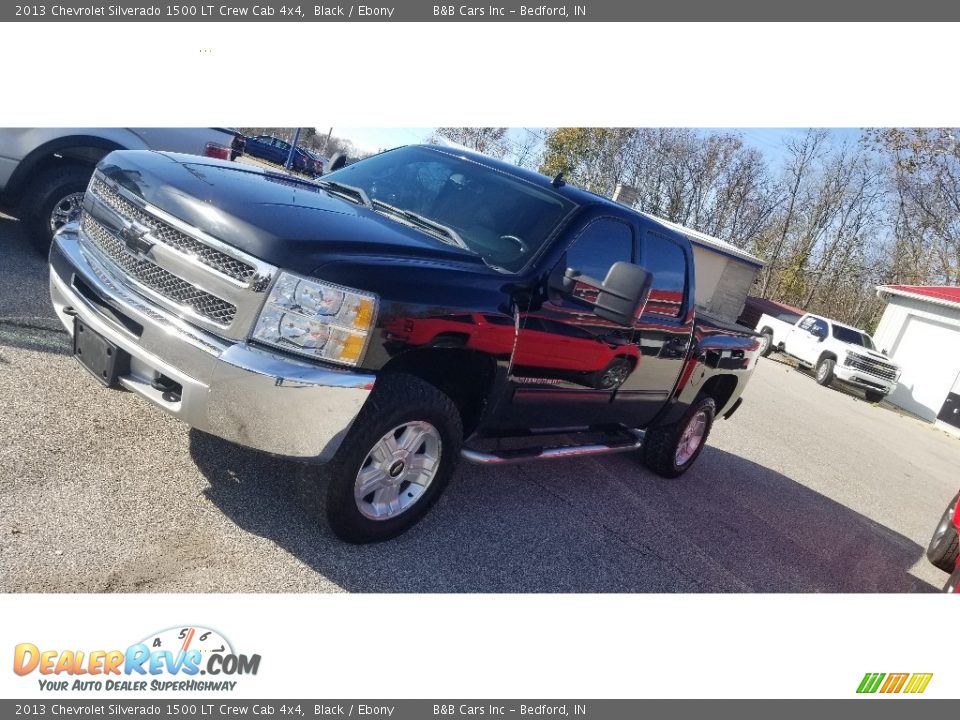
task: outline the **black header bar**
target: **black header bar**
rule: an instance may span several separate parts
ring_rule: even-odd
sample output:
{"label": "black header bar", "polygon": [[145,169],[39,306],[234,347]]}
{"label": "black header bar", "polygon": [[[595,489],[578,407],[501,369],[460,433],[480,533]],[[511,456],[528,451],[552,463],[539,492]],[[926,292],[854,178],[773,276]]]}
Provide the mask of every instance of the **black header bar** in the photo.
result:
{"label": "black header bar", "polygon": [[[761,0],[685,0],[681,2],[628,3],[621,0],[580,0],[576,2],[521,3],[504,0],[443,3],[438,0],[404,0],[403,5],[372,2],[368,4],[281,2],[273,0],[202,3],[102,2],[95,0],[62,0],[55,2],[42,0],[29,4],[3,4],[0,8],[0,21],[9,22],[180,22],[564,22],[859,22],[922,21],[939,22],[960,20],[960,4],[931,0],[917,0],[907,4],[881,0],[871,3],[846,0],[808,0],[802,3]],[[796,53],[817,52],[817,29],[811,26],[808,46],[795,48]]]}

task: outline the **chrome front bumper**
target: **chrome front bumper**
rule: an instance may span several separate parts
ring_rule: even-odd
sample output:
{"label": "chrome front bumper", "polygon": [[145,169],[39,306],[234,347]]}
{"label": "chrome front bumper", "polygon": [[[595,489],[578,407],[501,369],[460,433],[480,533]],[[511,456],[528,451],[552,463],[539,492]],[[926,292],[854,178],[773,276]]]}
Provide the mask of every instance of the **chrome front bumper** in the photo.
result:
{"label": "chrome front bumper", "polygon": [[[126,288],[123,281],[82,247],[74,225],[68,226],[55,237],[50,252],[50,294],[57,316],[72,336],[75,315],[94,331],[131,355],[129,372],[119,378],[122,385],[193,427],[244,446],[303,461],[325,462],[333,456],[372,390],[376,378],[372,374],[325,368],[240,342],[226,341],[188,324]],[[160,374],[183,387],[178,399],[153,386]],[[116,315],[129,321],[121,324]]]}
{"label": "chrome front bumper", "polygon": [[834,368],[834,374],[837,379],[843,382],[863,388],[876,390],[888,395],[896,388],[896,381],[887,380],[844,365],[837,364]]}

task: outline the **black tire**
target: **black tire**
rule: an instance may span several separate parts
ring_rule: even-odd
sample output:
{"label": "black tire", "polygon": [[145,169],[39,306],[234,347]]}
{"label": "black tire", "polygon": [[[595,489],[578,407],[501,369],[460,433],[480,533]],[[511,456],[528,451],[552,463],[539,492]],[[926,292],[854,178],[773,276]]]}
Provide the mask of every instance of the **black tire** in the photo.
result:
{"label": "black tire", "polygon": [[623,357],[615,357],[601,370],[591,374],[589,384],[593,387],[598,389],[611,390],[621,385],[629,376],[633,368],[633,364],[630,359]]}
{"label": "black tire", "polygon": [[774,351],[773,338],[772,333],[765,331],[761,333],[763,339],[761,342],[761,350],[760,355],[763,357],[767,357]]}
{"label": "black tire", "polygon": [[817,383],[823,386],[829,386],[834,380],[834,373],[835,361],[831,358],[822,358],[818,363],[816,367],[815,376]]}
{"label": "black tire", "polygon": [[952,573],[955,569],[957,559],[960,554],[960,537],[953,523],[953,518],[960,495],[954,497],[945,510],[938,524],[928,545],[926,553],[928,560],[936,567],[947,573]]}
{"label": "black tire", "polygon": [[955,569],[951,574],[944,586],[943,592],[948,593],[956,593],[960,588],[960,569]]}
{"label": "black tire", "polygon": [[[653,426],[647,430],[641,452],[644,464],[655,473],[666,478],[676,478],[688,470],[696,460],[705,445],[710,432],[716,411],[715,401],[709,397],[702,397],[691,405],[680,420],[673,424],[660,427]],[[702,412],[706,424],[699,445],[689,457],[678,463],[678,449],[686,427]]]}
{"label": "black tire", "polygon": [[885,392],[873,390],[865,390],[865,397],[868,402],[874,403],[878,403],[882,401],[886,396]]}
{"label": "black tire", "polygon": [[[429,383],[411,375],[395,374],[379,378],[372,393],[333,459],[324,469],[328,480],[326,511],[329,524],[335,535],[344,541],[357,544],[385,541],[401,534],[417,523],[437,500],[447,485],[458,462],[463,434],[461,417],[457,407],[448,396]],[[372,449],[390,430],[403,424],[417,421],[428,423],[440,434],[439,466],[422,495],[398,515],[385,519],[371,519],[361,512],[354,490],[358,475]]]}
{"label": "black tire", "polygon": [[24,192],[24,205],[27,212],[26,221],[28,238],[33,246],[43,254],[47,253],[55,230],[51,228],[51,219],[55,210],[65,199],[85,191],[94,169],[73,165],[49,169],[34,179]]}

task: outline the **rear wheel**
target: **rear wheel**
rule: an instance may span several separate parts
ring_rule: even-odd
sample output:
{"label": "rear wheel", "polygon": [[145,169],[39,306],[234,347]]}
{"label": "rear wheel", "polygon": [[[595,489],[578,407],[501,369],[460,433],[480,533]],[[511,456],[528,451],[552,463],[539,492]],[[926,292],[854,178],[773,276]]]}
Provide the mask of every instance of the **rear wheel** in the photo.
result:
{"label": "rear wheel", "polygon": [[353,543],[379,542],[398,536],[418,522],[443,492],[457,464],[462,440],[462,423],[458,409],[450,398],[432,385],[414,376],[397,374],[378,379],[374,390],[334,458],[326,467],[329,483],[327,491],[327,519],[333,531],[340,539]]}
{"label": "rear wheel", "polygon": [[773,351],[773,337],[771,333],[765,331],[761,335],[759,352],[762,357],[768,357]]}
{"label": "rear wheel", "polygon": [[816,370],[816,379],[817,383],[823,386],[829,386],[835,378],[834,373],[835,361],[831,358],[824,358],[819,361]]}
{"label": "rear wheel", "polygon": [[711,430],[716,410],[715,401],[709,397],[703,397],[694,403],[679,421],[671,425],[649,428],[645,436],[642,452],[642,458],[645,465],[662,477],[671,478],[679,477],[691,467],[701,452]]}
{"label": "rear wheel", "polygon": [[92,169],[76,166],[67,166],[48,170],[37,177],[25,191],[26,219],[29,239],[36,249],[45,254],[49,249],[50,243],[55,232],[68,222],[78,219],[82,206],[83,196],[92,173]]}
{"label": "rear wheel", "polygon": [[960,536],[952,521],[960,496],[959,494],[949,503],[940,520],[928,545],[926,553],[928,560],[936,567],[946,572],[950,573],[954,571],[957,559],[960,554]]}

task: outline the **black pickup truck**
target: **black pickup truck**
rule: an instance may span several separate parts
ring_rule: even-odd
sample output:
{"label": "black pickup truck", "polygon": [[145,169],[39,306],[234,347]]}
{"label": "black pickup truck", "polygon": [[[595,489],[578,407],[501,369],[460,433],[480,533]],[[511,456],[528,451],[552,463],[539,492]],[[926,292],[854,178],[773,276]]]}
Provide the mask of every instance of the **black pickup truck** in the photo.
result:
{"label": "black pickup truck", "polygon": [[116,151],[101,161],[84,197],[82,216],[59,231],[50,250],[50,288],[56,312],[72,336],[75,357],[105,386],[131,390],[202,431],[276,455],[324,465],[329,523],[340,539],[367,543],[395,537],[417,522],[441,494],[461,458],[484,465],[635,450],[653,472],[675,478],[693,465],[717,415],[732,416],[757,359],[758,339],[747,330],[695,314],[693,252],[686,238],[621,205],[553,179],[469,152],[431,146],[409,146],[373,156],[314,182],[207,158],[143,151]]}

